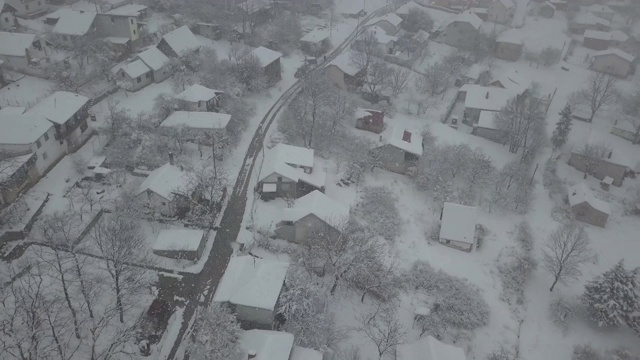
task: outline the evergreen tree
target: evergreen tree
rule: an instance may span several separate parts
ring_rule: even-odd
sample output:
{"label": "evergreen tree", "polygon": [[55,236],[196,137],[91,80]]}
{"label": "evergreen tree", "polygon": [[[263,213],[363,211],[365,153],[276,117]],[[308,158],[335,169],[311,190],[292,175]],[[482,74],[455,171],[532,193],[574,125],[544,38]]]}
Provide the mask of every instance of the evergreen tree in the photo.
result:
{"label": "evergreen tree", "polygon": [[569,133],[571,129],[572,111],[570,106],[568,103],[564,108],[559,114],[561,116],[552,135],[551,140],[554,149],[558,149],[566,143]]}
{"label": "evergreen tree", "polygon": [[582,296],[582,300],[586,306],[592,320],[596,321],[599,326],[617,326],[621,324],[626,324],[635,329],[637,321],[636,314],[640,309],[640,292],[638,286],[638,269],[628,270],[624,267],[623,259],[614,266],[614,267],[590,281],[585,287],[585,291]]}

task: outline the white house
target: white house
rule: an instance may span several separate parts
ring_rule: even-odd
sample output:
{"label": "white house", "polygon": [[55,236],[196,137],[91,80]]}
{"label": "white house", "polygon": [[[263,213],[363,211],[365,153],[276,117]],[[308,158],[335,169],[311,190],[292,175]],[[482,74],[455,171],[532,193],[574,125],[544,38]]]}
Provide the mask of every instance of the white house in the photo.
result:
{"label": "white house", "polygon": [[438,340],[431,336],[427,336],[410,343],[401,344],[396,347],[396,360],[467,360],[463,349],[452,345],[446,344]]}
{"label": "white house", "polygon": [[273,261],[254,257],[250,255],[231,258],[216,290],[213,298],[214,302],[229,304],[234,310],[239,321],[245,327],[250,326],[256,328],[270,329],[275,318],[277,302],[281,293],[289,264],[285,262]]}
{"label": "white house", "polygon": [[195,84],[190,86],[180,93],[173,97],[180,101],[182,109],[189,111],[206,111],[210,112],[219,110],[220,106],[220,97],[225,92],[218,90],[210,89],[199,84]]}
{"label": "white house", "polygon": [[282,216],[282,221],[276,225],[275,233],[279,238],[293,242],[300,243],[304,242],[308,237],[316,231],[328,232],[331,231],[340,231],[349,217],[349,207],[330,198],[322,192],[316,190],[296,200],[292,207],[283,209]]}
{"label": "white house", "polygon": [[2,66],[15,71],[23,72],[33,66],[37,66],[42,61],[49,63],[49,51],[46,41],[33,34],[6,32],[0,32],[0,61],[3,61]]}
{"label": "white house", "polygon": [[165,216],[175,216],[181,209],[184,205],[184,198],[182,194],[189,190],[190,180],[190,175],[174,165],[167,163],[151,172],[146,179],[142,182],[137,191],[136,198],[153,211]]}
{"label": "white house", "polygon": [[512,22],[516,7],[514,2],[511,0],[495,0],[490,3],[487,9],[487,21],[493,22],[506,25],[510,24]]}
{"label": "white house", "polygon": [[59,41],[68,46],[74,45],[73,44],[74,39],[94,33],[97,29],[95,24],[96,14],[95,12],[83,12],[70,10],[62,13],[56,24],[51,31],[56,34]]}
{"label": "white house", "polygon": [[389,13],[382,16],[375,18],[367,24],[378,26],[384,30],[387,35],[393,35],[397,33],[401,28],[401,24],[403,20],[400,16],[395,13]]}
{"label": "white house", "polygon": [[175,111],[166,118],[160,125],[162,128],[182,128],[188,131],[194,136],[203,133],[225,135],[227,126],[231,119],[231,115],[227,114],[211,112],[191,111]]}
{"label": "white house", "polygon": [[153,78],[152,69],[147,66],[142,60],[136,60],[124,65],[117,71],[115,76],[116,80],[120,85],[123,88],[129,91],[137,91],[145,87],[153,82]]}
{"label": "white house", "polygon": [[631,75],[634,66],[635,56],[618,49],[613,48],[606,50],[598,51],[592,55],[591,60],[590,69],[599,72],[604,73],[622,78],[626,78],[630,73]]}
{"label": "white house", "polygon": [[157,45],[157,48],[170,58],[182,57],[195,52],[198,52],[201,46],[200,42],[191,31],[188,26],[185,25],[164,35],[161,40]]}
{"label": "white house", "polygon": [[477,207],[468,206],[445,202],[443,208],[441,215],[441,224],[439,236],[439,242],[456,249],[470,252],[476,243],[475,231],[477,219]]}
{"label": "white house", "polygon": [[166,79],[171,75],[170,60],[165,54],[155,47],[151,47],[143,51],[138,54],[135,59],[140,60],[149,67],[152,71],[152,78],[154,82],[158,83]]}
{"label": "white house", "polygon": [[266,330],[259,330],[258,329],[245,331],[241,334],[239,344],[244,353],[241,359],[264,360],[322,360],[323,354],[315,350],[304,348],[294,345],[294,335],[286,332]]}

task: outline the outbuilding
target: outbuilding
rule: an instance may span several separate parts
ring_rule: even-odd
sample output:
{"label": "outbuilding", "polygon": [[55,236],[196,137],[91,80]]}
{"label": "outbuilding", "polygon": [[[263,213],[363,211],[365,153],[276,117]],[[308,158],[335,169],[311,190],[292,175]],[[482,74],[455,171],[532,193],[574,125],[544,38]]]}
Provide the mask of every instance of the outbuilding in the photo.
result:
{"label": "outbuilding", "polygon": [[123,88],[129,91],[135,92],[145,87],[153,82],[152,70],[141,60],[135,60],[127,64],[126,64],[119,69],[116,74],[116,80],[121,86]]}
{"label": "outbuilding", "polygon": [[442,211],[439,238],[440,243],[456,249],[469,252],[472,251],[476,243],[477,208],[476,207],[457,204],[453,203],[445,202]]}
{"label": "outbuilding", "polygon": [[202,255],[206,244],[204,231],[196,229],[165,229],[160,231],[152,247],[153,253],[159,256],[177,259],[198,260]]}
{"label": "outbuilding", "polygon": [[604,228],[608,220],[611,211],[608,203],[595,197],[595,196],[591,189],[584,183],[579,183],[568,190],[568,199],[569,205],[575,218],[575,220]]}

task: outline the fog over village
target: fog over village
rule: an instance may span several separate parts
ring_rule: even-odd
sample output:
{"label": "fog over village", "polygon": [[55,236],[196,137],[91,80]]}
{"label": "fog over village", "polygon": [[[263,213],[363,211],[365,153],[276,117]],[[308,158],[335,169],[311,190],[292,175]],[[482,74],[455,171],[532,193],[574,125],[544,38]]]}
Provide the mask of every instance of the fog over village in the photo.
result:
{"label": "fog over village", "polygon": [[0,360],[640,360],[640,73],[640,0],[0,0]]}

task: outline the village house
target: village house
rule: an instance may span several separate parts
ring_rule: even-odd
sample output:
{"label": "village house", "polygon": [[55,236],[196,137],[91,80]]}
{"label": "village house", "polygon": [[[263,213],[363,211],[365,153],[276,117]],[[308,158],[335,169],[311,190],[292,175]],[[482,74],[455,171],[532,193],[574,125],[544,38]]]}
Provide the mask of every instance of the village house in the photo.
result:
{"label": "village house", "polygon": [[448,45],[462,49],[467,49],[471,48],[475,45],[480,34],[480,27],[482,24],[482,20],[475,14],[468,12],[464,12],[453,18],[444,28],[441,35],[443,42]]}
{"label": "village house", "polygon": [[142,42],[139,32],[139,27],[136,16],[114,13],[107,13],[103,14],[97,14],[96,19],[96,23],[98,34],[114,46],[123,46],[130,47],[138,45]]}
{"label": "village house", "polygon": [[195,25],[192,29],[195,34],[214,40],[220,40],[222,37],[222,31],[221,27],[217,24],[200,22]]}
{"label": "village house", "polygon": [[[137,20],[135,21],[143,20],[147,17],[147,13],[148,9],[147,6],[138,4],[126,4],[115,8],[113,8],[103,14],[107,15],[133,17]],[[125,1],[131,1],[127,0]]]}
{"label": "village house", "polygon": [[192,53],[197,53],[201,46],[199,41],[191,31],[188,26],[185,25],[164,35],[161,40],[157,45],[157,48],[169,58],[178,58],[183,57]]}
{"label": "village house", "polygon": [[457,204],[453,203],[445,202],[442,211],[440,218],[441,222],[440,226],[439,239],[440,243],[456,249],[469,252],[472,251],[476,243],[477,208],[476,207]]}
{"label": "village house", "polygon": [[[383,53],[391,55],[395,53],[395,48],[398,41],[398,37],[389,35],[388,36],[385,30],[378,26],[374,25],[367,28],[367,31],[373,33],[374,37],[375,38],[380,49]],[[356,39],[357,40],[353,43],[357,46],[362,40]]]}
{"label": "village house", "polygon": [[231,257],[226,269],[215,291],[213,301],[217,303],[228,304],[235,313],[238,320],[243,328],[262,329],[272,329],[277,310],[276,308],[284,283],[289,263],[267,260],[249,255],[241,256]]}
{"label": "village house", "polygon": [[604,228],[611,213],[610,208],[608,203],[595,197],[595,196],[591,189],[583,182],[568,189],[568,202],[572,212],[575,216],[575,220]]}
{"label": "village house", "polygon": [[555,10],[562,11],[566,11],[568,4],[566,0],[549,0],[549,3],[555,7]]}
{"label": "village house", "polygon": [[612,21],[612,20],[615,15],[615,11],[614,11],[606,5],[596,4],[594,4],[583,8],[587,11],[592,14],[608,21]]}
{"label": "village house", "polygon": [[95,24],[96,14],[95,12],[83,12],[70,10],[63,12],[50,32],[57,35],[56,38],[58,42],[67,46],[73,46],[75,40],[79,37],[87,36],[92,34],[96,34],[97,28]]}
{"label": "village house", "polygon": [[264,159],[256,189],[262,199],[271,199],[279,197],[298,198],[307,194],[315,190],[324,191],[326,183],[326,173],[323,167],[324,162],[314,156],[314,150],[280,143],[270,149],[265,150]]}
{"label": "village house", "polygon": [[65,147],[67,153],[74,152],[90,138],[93,132],[88,126],[87,120],[89,99],[87,97],[73,93],[64,91],[56,91],[51,95],[38,103],[25,114],[41,116],[53,123],[55,131],[54,136],[55,140]]}
{"label": "village house", "polygon": [[569,24],[569,29],[572,33],[577,34],[583,34],[587,30],[592,30],[603,31],[607,32],[610,31],[610,22],[607,20],[599,17],[588,12],[579,12]]}
{"label": "village house", "polygon": [[346,52],[339,55],[328,65],[324,69],[325,75],[331,83],[342,90],[353,91],[362,86],[364,82],[364,71],[362,71],[350,60],[350,52]]}
{"label": "village house", "polygon": [[29,153],[22,155],[17,155],[13,154],[9,155],[0,153],[0,209],[14,202],[28,187],[36,182],[39,177],[35,164],[37,157],[35,153]]}
{"label": "village house", "polygon": [[147,208],[154,213],[158,213],[164,216],[173,217],[189,208],[188,201],[184,194],[189,191],[190,175],[179,168],[173,165],[172,161],[150,172],[146,179],[141,183],[136,194],[136,199]]}
{"label": "village house", "polygon": [[413,1],[407,1],[409,2],[403,4],[396,10],[395,14],[396,14],[401,18],[405,20],[410,13],[416,11],[423,10],[426,8],[425,7]]}
{"label": "village house", "polygon": [[634,71],[634,63],[635,57],[632,55],[618,49],[610,49],[597,52],[592,55],[590,67],[591,70],[611,75],[622,78],[625,78]]}
{"label": "village house", "polygon": [[528,91],[531,84],[531,80],[526,77],[521,75],[515,70],[508,71],[502,72],[496,77],[491,79],[488,84],[489,87],[496,87],[508,90],[517,95],[525,95]]}
{"label": "village house", "polygon": [[628,166],[619,164],[599,158],[588,157],[584,155],[573,152],[572,153],[567,164],[582,172],[601,180],[608,176],[614,179],[612,184],[619,187],[621,186],[628,171]]}
{"label": "village house", "polygon": [[355,1],[357,2],[347,2],[340,7],[340,10],[343,17],[356,19],[366,16],[367,12],[363,7],[363,3]]}
{"label": "village house", "polygon": [[386,170],[402,174],[406,173],[410,168],[415,166],[423,152],[422,136],[418,132],[408,130],[399,124],[394,127],[386,130],[380,136],[381,145],[376,146],[372,151],[373,155],[379,163],[381,167],[385,168]]}
{"label": "village house", "polygon": [[323,360],[323,354],[315,350],[294,345],[294,335],[290,333],[280,331],[264,330],[255,329],[242,332],[239,341],[240,347],[243,353],[241,359],[266,360]]}
{"label": "village house", "polygon": [[505,25],[508,25],[512,22],[515,11],[515,4],[510,0],[495,0],[490,3],[487,9],[487,21]]}
{"label": "village house", "polygon": [[609,48],[612,39],[612,35],[610,32],[606,32],[593,30],[586,30],[584,33],[583,42],[583,46],[591,49],[598,50],[605,50]]}
{"label": "village house", "polygon": [[49,56],[50,50],[46,41],[42,39],[37,35],[33,34],[6,32],[0,32],[0,58],[3,67],[15,71],[29,73],[31,68],[40,66],[49,63]]}
{"label": "village house", "polygon": [[446,344],[438,340],[431,336],[426,336],[412,342],[398,345],[396,348],[396,355],[395,360],[467,360],[463,349],[452,345]]}
{"label": "village house", "polygon": [[640,134],[637,128],[633,126],[630,122],[622,120],[615,120],[614,124],[610,133],[614,135],[618,136],[633,142],[635,144],[640,143]]}
{"label": "village house", "polygon": [[168,116],[160,125],[161,128],[172,128],[186,131],[187,134],[194,138],[203,135],[221,137],[227,134],[226,129],[231,119],[231,115],[227,114],[213,112],[191,111],[175,111]]}
{"label": "village house", "polygon": [[485,87],[475,84],[464,84],[459,90],[458,99],[464,101],[464,115],[463,122],[471,126],[479,121],[480,115],[482,111],[497,112],[503,108],[511,98],[517,96],[517,93],[511,90],[493,86]]}
{"label": "village house", "polygon": [[473,7],[469,9],[468,10],[468,11],[479,17],[483,22],[486,21],[488,21],[488,9],[485,7]]}
{"label": "village house", "polygon": [[496,112],[492,111],[481,111],[477,124],[474,123],[472,133],[474,135],[479,136],[498,143],[504,143],[506,134],[504,130],[498,129],[495,123],[494,118]]}
{"label": "village house", "polygon": [[159,256],[177,259],[193,260],[194,261],[200,259],[206,246],[205,231],[196,229],[162,229],[158,234],[155,241],[152,246],[152,250],[154,254]]}
{"label": "village house", "polygon": [[189,111],[195,111],[216,112],[220,110],[220,104],[221,96],[225,93],[222,91],[210,89],[199,84],[195,84],[190,86],[180,93],[173,97],[179,101],[179,108]]}
{"label": "village house", "polygon": [[307,54],[314,56],[318,56],[324,53],[329,49],[330,45],[329,32],[327,29],[323,29],[317,28],[305,34],[300,40],[301,50]]}
{"label": "village house", "polygon": [[4,0],[0,0],[0,31],[13,30],[18,30],[19,24],[16,15],[17,10],[9,4]]}
{"label": "village house", "polygon": [[47,0],[5,0],[7,4],[11,6],[15,11],[15,16],[22,18],[28,19],[37,17],[45,13],[48,9]]}
{"label": "village house", "polygon": [[304,243],[311,235],[322,233],[328,235],[335,234],[339,234],[349,217],[349,207],[338,202],[330,198],[322,192],[317,190],[297,199],[292,207],[283,209],[281,222],[276,225],[275,233],[278,238],[297,243]]}
{"label": "village house", "polygon": [[134,92],[140,90],[153,82],[152,71],[142,60],[135,60],[124,65],[116,72],[115,79],[123,89]]}
{"label": "village house", "polygon": [[379,134],[383,131],[385,127],[384,120],[384,112],[379,110],[362,109],[360,108],[355,111],[356,123],[356,128],[359,129],[372,132]]}
{"label": "village house", "polygon": [[524,43],[523,42],[523,35],[520,30],[516,29],[509,29],[499,35],[496,40],[495,49],[495,56],[500,59],[510,61],[517,61],[522,56]]}
{"label": "village house", "polygon": [[170,60],[165,54],[155,47],[151,47],[139,53],[135,58],[135,60],[140,60],[151,69],[152,78],[155,83],[159,83],[166,79],[171,75]]}
{"label": "village house", "polygon": [[259,64],[263,70],[265,75],[270,83],[275,83],[281,80],[281,66],[280,59],[282,56],[282,54],[262,46],[261,46],[251,51],[248,56],[253,56],[257,59]]}
{"label": "village house", "polygon": [[401,28],[401,24],[403,20],[400,16],[394,13],[389,13],[382,16],[376,18],[369,22],[368,24],[372,26],[377,26],[383,29],[387,35],[395,35]]}
{"label": "village house", "polygon": [[556,8],[557,7],[550,2],[548,1],[546,2],[540,6],[539,6],[537,14],[542,17],[547,18],[553,18],[555,14]]}
{"label": "village house", "polygon": [[640,50],[640,44],[635,38],[630,36],[619,30],[611,31],[611,37],[610,46],[621,50],[630,54],[637,55]]}

